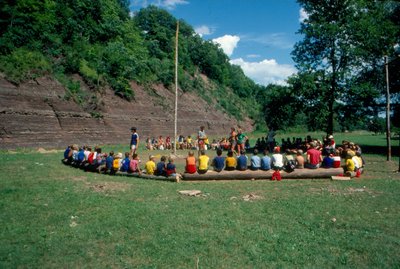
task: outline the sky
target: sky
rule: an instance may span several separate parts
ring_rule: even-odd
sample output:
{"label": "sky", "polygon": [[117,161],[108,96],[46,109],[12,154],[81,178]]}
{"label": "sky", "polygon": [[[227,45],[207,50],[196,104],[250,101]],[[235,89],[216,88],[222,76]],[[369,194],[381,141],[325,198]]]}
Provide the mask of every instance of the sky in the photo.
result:
{"label": "sky", "polygon": [[296,72],[295,64],[291,57],[291,52],[296,42],[301,40],[301,36],[295,33],[300,29],[300,22],[307,16],[295,0],[131,0],[130,11],[136,11],[149,5],[154,5],[165,9],[178,19],[182,19],[191,25],[202,38],[219,44],[224,51],[229,56],[231,64],[240,65],[246,75],[260,85],[276,84],[285,85],[285,80]]}

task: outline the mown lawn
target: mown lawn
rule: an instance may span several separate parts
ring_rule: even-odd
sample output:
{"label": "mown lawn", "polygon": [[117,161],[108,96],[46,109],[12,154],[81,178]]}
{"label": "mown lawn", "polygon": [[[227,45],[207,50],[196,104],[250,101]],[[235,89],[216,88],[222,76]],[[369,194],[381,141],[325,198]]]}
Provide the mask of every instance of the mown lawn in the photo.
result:
{"label": "mown lawn", "polygon": [[[88,173],[62,165],[60,161],[63,152],[45,154],[27,150],[14,153],[0,152],[0,228],[0,268],[170,268],[213,268],[326,267],[398,268],[400,264],[400,234],[397,230],[400,226],[400,174],[392,172],[398,168],[397,159],[388,163],[383,155],[366,154],[367,172],[360,178],[352,181],[304,180],[273,182],[269,181],[191,182],[174,183]],[[200,189],[204,194],[197,197],[181,196],[178,190]]]}

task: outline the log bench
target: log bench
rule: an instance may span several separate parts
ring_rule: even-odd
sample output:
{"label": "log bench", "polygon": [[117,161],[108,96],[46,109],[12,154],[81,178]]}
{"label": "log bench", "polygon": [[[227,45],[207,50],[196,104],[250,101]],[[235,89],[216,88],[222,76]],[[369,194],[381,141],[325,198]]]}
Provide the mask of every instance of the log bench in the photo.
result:
{"label": "log bench", "polygon": [[[217,172],[210,170],[205,174],[197,174],[199,173],[190,174],[186,173],[182,174],[182,180],[220,180],[270,180],[274,171],[273,170],[265,171],[260,170],[254,171],[251,170],[241,171],[236,170],[232,171],[225,171]],[[281,171],[281,175],[282,179],[312,179],[329,178],[340,175],[344,173],[343,168],[319,168],[317,169],[296,169],[292,172],[288,173],[284,171]]]}

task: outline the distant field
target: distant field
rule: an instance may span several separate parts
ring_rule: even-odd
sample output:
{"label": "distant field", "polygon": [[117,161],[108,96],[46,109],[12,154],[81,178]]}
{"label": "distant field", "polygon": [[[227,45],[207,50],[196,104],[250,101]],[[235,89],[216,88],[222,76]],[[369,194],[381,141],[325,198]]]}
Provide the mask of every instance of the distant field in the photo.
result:
{"label": "distant field", "polygon": [[[400,174],[393,172],[398,169],[398,147],[392,151],[396,155],[391,162],[385,162],[385,155],[380,152],[386,142],[384,136],[374,136],[368,133],[335,134],[337,141],[345,139],[360,143],[363,147],[367,164],[366,172],[361,178],[346,182],[325,180],[257,181],[191,182],[173,183],[87,173],[60,164],[62,152],[27,150],[0,153],[0,227],[0,268],[109,268],[239,268],[302,267],[325,268],[329,267],[396,268],[400,265],[400,232]],[[200,189],[204,194],[197,197],[181,196],[178,190]],[[103,147],[107,150],[126,151],[126,145]],[[142,161],[150,153],[141,149]],[[164,155],[169,152],[151,152]]]}

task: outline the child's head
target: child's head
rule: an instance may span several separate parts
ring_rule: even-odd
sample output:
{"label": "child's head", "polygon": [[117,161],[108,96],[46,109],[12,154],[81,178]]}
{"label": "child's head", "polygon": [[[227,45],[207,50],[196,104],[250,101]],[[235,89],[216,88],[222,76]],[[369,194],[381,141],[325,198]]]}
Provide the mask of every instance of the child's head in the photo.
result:
{"label": "child's head", "polygon": [[222,154],[222,150],[218,148],[216,151],[217,155],[217,156],[221,156]]}
{"label": "child's head", "polygon": [[200,153],[200,155],[205,155],[205,151],[203,150],[201,150]]}
{"label": "child's head", "polygon": [[254,148],[253,155],[258,155],[258,151],[259,150],[255,149]]}
{"label": "child's head", "polygon": [[134,153],[132,156],[132,159],[137,159],[138,158],[138,154]]}
{"label": "child's head", "polygon": [[263,153],[266,157],[269,153],[269,150],[267,149],[265,149]]}
{"label": "child's head", "polygon": [[131,127],[131,131],[134,132],[136,132],[136,127]]}
{"label": "child's head", "polygon": [[188,154],[188,156],[194,156],[194,152],[193,151],[189,151]]}
{"label": "child's head", "polygon": [[129,158],[130,154],[129,152],[125,152],[125,157],[128,158]]}
{"label": "child's head", "polygon": [[303,150],[299,149],[297,152],[297,156],[299,156],[303,155]]}
{"label": "child's head", "polygon": [[114,156],[114,151],[110,151],[109,156]]}
{"label": "child's head", "polygon": [[231,150],[229,150],[227,154],[228,157],[233,157],[233,151]]}
{"label": "child's head", "polygon": [[162,156],[161,158],[161,162],[165,162],[166,160],[166,156]]}
{"label": "child's head", "polygon": [[274,153],[280,153],[280,147],[278,146],[277,145],[274,149]]}
{"label": "child's head", "polygon": [[100,154],[102,151],[102,149],[98,147],[96,147],[95,151]]}
{"label": "child's head", "polygon": [[117,159],[121,159],[122,158],[122,154],[120,151],[119,154],[118,152],[116,156],[115,156]]}
{"label": "child's head", "polygon": [[244,151],[243,149],[240,153],[241,155],[245,155],[246,153],[245,149]]}
{"label": "child's head", "polygon": [[150,161],[154,161],[155,160],[155,156],[154,155],[150,155],[149,158]]}
{"label": "child's head", "polygon": [[174,161],[175,160],[171,157],[169,157],[168,160],[169,163],[173,163]]}

